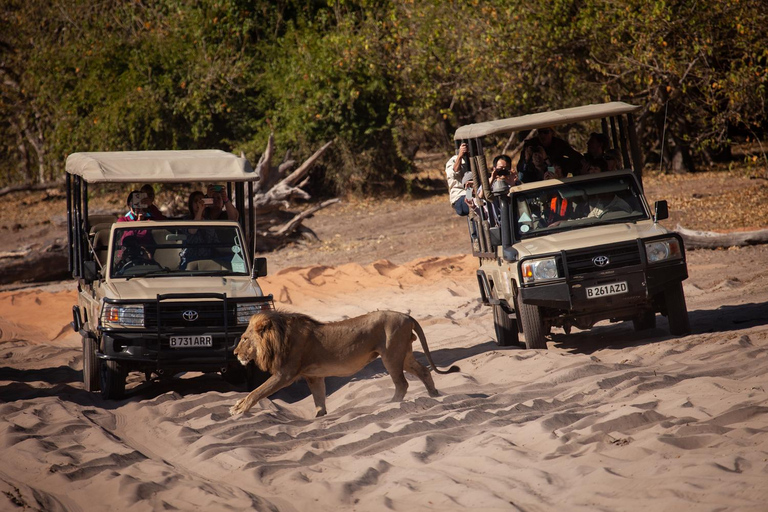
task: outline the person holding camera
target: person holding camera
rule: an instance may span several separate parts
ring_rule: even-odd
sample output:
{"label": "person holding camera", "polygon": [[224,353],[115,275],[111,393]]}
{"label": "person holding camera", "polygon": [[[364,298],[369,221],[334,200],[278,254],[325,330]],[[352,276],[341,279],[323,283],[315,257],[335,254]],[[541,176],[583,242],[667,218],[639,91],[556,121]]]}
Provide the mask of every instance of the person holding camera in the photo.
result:
{"label": "person holding camera", "polygon": [[469,214],[469,205],[466,198],[466,189],[472,187],[472,176],[466,156],[468,152],[468,148],[466,143],[462,143],[459,148],[457,154],[453,156],[446,162],[445,169],[449,192],[449,198],[451,205],[459,216],[466,216]]}
{"label": "person holding camera", "polygon": [[239,218],[239,213],[230,200],[227,195],[226,188],[221,185],[210,184],[207,188],[206,198],[212,200],[209,204],[207,201],[207,220],[228,220],[237,221]]}
{"label": "person holding camera", "polygon": [[[123,216],[118,218],[116,222],[128,222],[153,220],[148,212],[149,202],[146,194],[134,189],[127,197],[126,204],[130,210]],[[153,245],[154,241],[151,235],[147,229],[132,229],[124,231],[121,238],[120,245],[123,246],[126,240],[130,240],[136,249],[135,254],[140,253],[146,255],[145,259],[151,259],[152,253],[146,248]],[[121,260],[125,251],[124,249],[117,250],[117,258]],[[128,252],[125,257],[129,257]]]}

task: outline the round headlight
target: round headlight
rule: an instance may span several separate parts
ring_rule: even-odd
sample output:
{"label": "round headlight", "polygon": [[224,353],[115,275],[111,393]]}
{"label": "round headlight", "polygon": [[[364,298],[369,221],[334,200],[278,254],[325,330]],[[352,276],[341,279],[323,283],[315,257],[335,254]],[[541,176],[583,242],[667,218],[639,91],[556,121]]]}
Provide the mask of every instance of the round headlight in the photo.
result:
{"label": "round headlight", "polygon": [[554,259],[547,259],[541,261],[536,265],[535,272],[535,279],[554,279],[558,277],[557,265]]}
{"label": "round headlight", "polygon": [[646,250],[647,256],[649,263],[653,263],[659,261],[669,258],[670,254],[669,248],[669,244],[665,242],[654,242],[646,245]]}

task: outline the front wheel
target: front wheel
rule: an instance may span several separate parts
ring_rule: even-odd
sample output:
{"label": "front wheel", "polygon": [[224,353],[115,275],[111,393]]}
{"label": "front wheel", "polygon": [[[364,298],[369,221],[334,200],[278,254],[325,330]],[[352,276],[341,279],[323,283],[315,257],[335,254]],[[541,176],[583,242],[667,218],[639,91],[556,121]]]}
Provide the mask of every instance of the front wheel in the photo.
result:
{"label": "front wheel", "polygon": [[669,288],[664,293],[664,298],[666,305],[670,333],[674,335],[688,335],[691,331],[682,283],[681,282]]}
{"label": "front wheel", "polygon": [[83,364],[83,381],[85,390],[89,392],[94,392],[99,391],[100,387],[99,366],[99,361],[96,355],[97,345],[96,340],[88,336],[82,336]]}
{"label": "front wheel", "polygon": [[519,316],[522,324],[525,340],[526,348],[531,349],[547,349],[545,337],[545,331],[543,319],[540,308],[538,306],[526,304],[521,302],[519,305]]}
{"label": "front wheel", "polygon": [[113,360],[101,361],[100,370],[101,396],[105,399],[120,399],[124,394],[127,375],[127,371],[123,365],[117,361]]}
{"label": "front wheel", "polygon": [[504,347],[516,345],[519,343],[517,320],[510,318],[510,316],[502,306],[497,304],[498,305],[493,305],[493,314],[497,345]]}

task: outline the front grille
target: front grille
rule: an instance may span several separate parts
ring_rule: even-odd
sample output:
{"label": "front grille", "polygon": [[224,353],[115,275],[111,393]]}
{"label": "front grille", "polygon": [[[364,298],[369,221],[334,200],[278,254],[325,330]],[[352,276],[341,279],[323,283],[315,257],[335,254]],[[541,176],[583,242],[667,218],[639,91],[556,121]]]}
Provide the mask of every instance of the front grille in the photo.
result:
{"label": "front grille", "polygon": [[[223,330],[225,326],[225,317],[227,326],[232,329],[236,324],[236,303],[227,303],[227,310],[225,315],[223,301],[215,301],[175,302],[161,301],[154,304],[147,304],[145,311],[145,327],[150,328],[157,328],[159,322],[162,329],[187,329],[200,332],[204,330]],[[185,319],[184,312],[192,311],[196,313],[197,317],[193,319]]]}
{"label": "front grille", "polygon": [[[566,262],[568,271],[571,276],[585,274],[626,267],[640,265],[642,261],[639,250],[639,244],[636,242],[621,243],[623,244],[608,245],[594,248],[566,251]],[[592,260],[598,256],[604,256],[608,257],[610,262],[604,266],[597,266]]]}

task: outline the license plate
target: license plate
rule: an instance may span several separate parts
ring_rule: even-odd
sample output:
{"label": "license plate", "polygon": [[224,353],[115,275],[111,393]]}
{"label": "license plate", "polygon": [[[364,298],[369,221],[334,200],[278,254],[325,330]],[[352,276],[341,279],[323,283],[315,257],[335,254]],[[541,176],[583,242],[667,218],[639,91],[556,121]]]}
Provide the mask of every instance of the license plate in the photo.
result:
{"label": "license plate", "polygon": [[195,335],[191,336],[170,336],[170,348],[185,348],[208,347],[213,347],[213,339],[212,335]]}
{"label": "license plate", "polygon": [[618,282],[604,285],[586,288],[586,294],[588,299],[593,299],[613,295],[627,293],[628,291],[628,287],[626,282]]}

